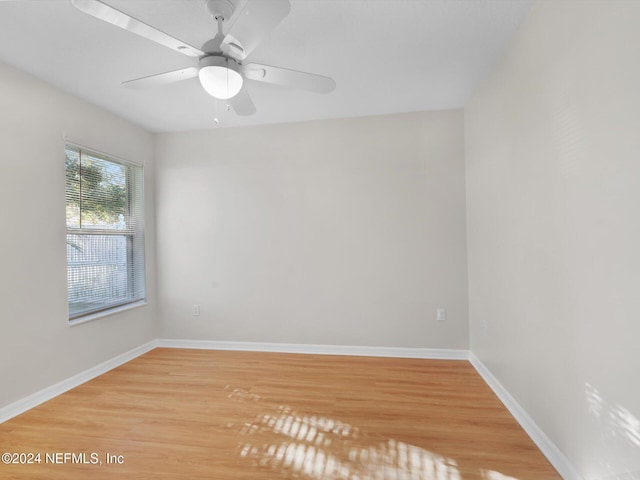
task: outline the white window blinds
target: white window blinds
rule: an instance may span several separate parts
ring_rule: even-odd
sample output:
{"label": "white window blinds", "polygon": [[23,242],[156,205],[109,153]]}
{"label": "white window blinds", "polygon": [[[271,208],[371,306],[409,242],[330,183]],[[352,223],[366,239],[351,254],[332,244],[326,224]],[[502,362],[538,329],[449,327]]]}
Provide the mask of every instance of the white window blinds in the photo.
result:
{"label": "white window blinds", "polygon": [[111,158],[73,146],[66,146],[66,182],[67,266],[69,319],[73,320],[91,314],[143,300],[145,296],[143,197],[143,178],[142,167]]}

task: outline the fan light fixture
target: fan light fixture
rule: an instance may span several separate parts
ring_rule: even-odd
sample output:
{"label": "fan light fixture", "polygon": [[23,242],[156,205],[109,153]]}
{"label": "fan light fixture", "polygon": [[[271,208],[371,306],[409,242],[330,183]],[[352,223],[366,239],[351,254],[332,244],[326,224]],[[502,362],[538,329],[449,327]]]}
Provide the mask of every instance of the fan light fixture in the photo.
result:
{"label": "fan light fixture", "polygon": [[225,57],[213,55],[205,57],[200,61],[199,78],[202,86],[209,95],[219,99],[228,99],[233,97],[238,94],[242,87],[243,83],[243,78],[240,72],[240,66],[233,60]]}

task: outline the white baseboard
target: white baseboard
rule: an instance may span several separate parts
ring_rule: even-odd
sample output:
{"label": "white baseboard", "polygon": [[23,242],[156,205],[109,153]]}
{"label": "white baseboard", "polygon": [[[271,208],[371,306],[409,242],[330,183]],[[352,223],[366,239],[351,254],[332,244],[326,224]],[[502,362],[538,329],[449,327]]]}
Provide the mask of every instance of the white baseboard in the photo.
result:
{"label": "white baseboard", "polygon": [[156,347],[197,349],[218,350],[249,351],[285,353],[363,356],[432,359],[463,360],[469,360],[469,350],[457,349],[439,349],[425,348],[391,347],[354,346],[338,345],[297,344],[279,343],[241,342],[171,339],[158,339]]}
{"label": "white baseboard", "polygon": [[528,435],[549,461],[565,480],[583,480],[583,478],[559,448],[555,445],[515,399],[481,361],[470,351],[469,356],[470,362]]}
{"label": "white baseboard", "polygon": [[111,370],[157,347],[157,341],[153,340],[84,371],[8,405],[4,407],[0,408],[0,424],[55,397]]}

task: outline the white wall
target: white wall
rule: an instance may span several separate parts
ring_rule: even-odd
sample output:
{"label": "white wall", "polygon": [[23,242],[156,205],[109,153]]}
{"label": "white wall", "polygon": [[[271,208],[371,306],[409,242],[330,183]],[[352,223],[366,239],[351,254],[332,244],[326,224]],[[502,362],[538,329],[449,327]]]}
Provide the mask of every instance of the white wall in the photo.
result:
{"label": "white wall", "polygon": [[[156,337],[154,318],[155,269],[153,189],[153,137],[139,128],[41,82],[4,64],[0,64],[0,218],[2,232],[0,239],[0,407],[6,405],[140,345]],[[70,328],[67,320],[66,275],[64,134],[77,142],[120,157],[146,163],[148,296],[150,301],[146,306]]]}
{"label": "white wall", "polygon": [[640,28],[640,2],[613,1],[537,2],[514,40],[506,55],[474,95],[465,110],[471,348],[570,459],[586,479],[640,479]]}
{"label": "white wall", "polygon": [[[162,335],[170,338],[345,345],[468,348],[466,268],[463,124],[462,111],[438,112],[167,134],[157,137],[157,175],[158,281]],[[448,320],[438,324],[434,316],[439,305],[447,308]],[[191,304],[201,305],[201,316],[191,317]]]}

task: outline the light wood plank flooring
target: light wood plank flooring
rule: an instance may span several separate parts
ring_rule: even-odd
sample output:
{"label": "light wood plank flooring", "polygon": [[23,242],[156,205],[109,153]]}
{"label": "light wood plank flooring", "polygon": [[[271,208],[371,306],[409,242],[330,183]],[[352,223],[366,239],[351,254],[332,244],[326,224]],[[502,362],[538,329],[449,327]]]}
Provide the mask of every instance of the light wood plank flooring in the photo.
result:
{"label": "light wood plank flooring", "polygon": [[430,480],[548,480],[561,478],[467,361],[450,361],[192,350],[159,348],[0,425],[0,452],[41,453],[40,464],[0,465],[0,479],[226,479],[261,480],[267,479]]}

